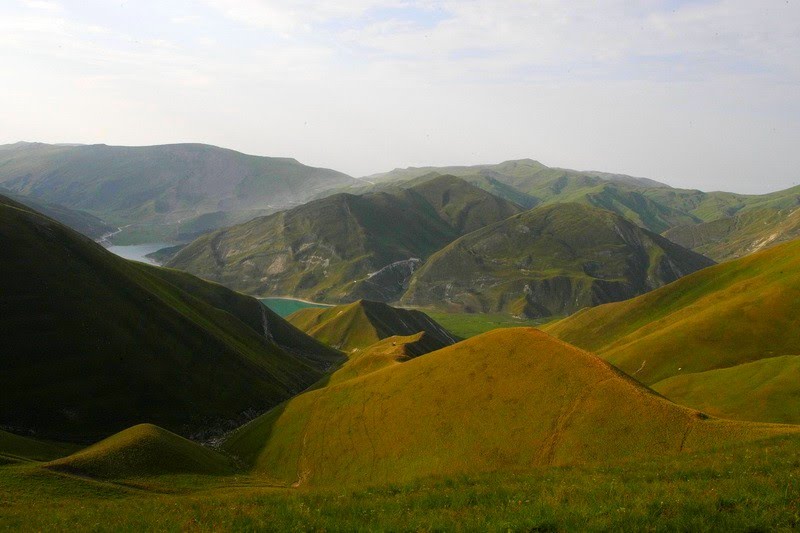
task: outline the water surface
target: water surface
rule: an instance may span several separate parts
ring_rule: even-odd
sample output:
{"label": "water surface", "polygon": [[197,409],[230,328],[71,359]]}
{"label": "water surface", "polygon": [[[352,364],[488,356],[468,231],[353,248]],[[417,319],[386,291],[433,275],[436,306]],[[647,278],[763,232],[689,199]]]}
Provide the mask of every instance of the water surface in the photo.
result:
{"label": "water surface", "polygon": [[277,314],[282,317],[285,317],[300,309],[311,307],[319,308],[330,307],[330,305],[289,298],[261,298],[260,301]]}
{"label": "water surface", "polygon": [[165,243],[147,243],[149,244],[130,245],[120,246],[114,245],[107,248],[107,250],[123,258],[150,264],[158,264],[154,261],[144,256],[166,247],[172,246],[175,244]]}

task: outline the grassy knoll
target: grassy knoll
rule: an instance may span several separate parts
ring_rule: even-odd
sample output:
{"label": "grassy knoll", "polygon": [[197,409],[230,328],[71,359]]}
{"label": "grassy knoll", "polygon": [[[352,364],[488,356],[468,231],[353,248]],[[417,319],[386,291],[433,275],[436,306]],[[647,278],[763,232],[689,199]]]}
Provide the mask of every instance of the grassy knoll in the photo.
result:
{"label": "grassy knoll", "polygon": [[252,477],[174,476],[131,481],[123,485],[76,477],[29,466],[0,467],[0,528],[20,530],[88,529],[105,531],[180,530],[373,530],[382,531],[415,530],[561,531],[636,530],[669,531],[792,531],[800,524],[800,438],[794,436],[722,447],[716,450],[607,464],[602,466],[542,467],[515,473],[506,472],[448,478],[434,477],[411,482],[350,489],[275,489]]}
{"label": "grassy knoll", "polygon": [[312,337],[329,346],[348,352],[366,348],[382,340],[395,335],[405,336],[425,332],[425,336],[417,340],[411,349],[417,351],[416,355],[436,350],[454,343],[457,339],[422,311],[397,308],[382,303],[365,300],[360,300],[354,303],[328,308],[307,308],[299,310],[287,317],[287,321]]}
{"label": "grassy knoll", "polygon": [[544,465],[581,464],[698,450],[722,443],[751,440],[785,432],[800,431],[795,427],[738,423],[714,419],[674,404],[648,390],[593,355],[570,346],[530,327],[494,331],[443,349],[362,376],[302,394],[236,431],[224,444],[225,449],[252,467],[253,471],[283,485],[348,485],[370,483],[402,482],[429,475],[447,476],[523,469]]}
{"label": "grassy knoll", "polygon": [[30,461],[45,461],[59,458],[70,454],[80,449],[80,446],[71,444],[60,443],[36,439],[15,434],[0,430],[0,465],[11,462]]}
{"label": "grassy knoll", "polygon": [[537,326],[552,321],[552,317],[536,319],[523,319],[506,314],[494,313],[466,313],[448,312],[426,308],[422,308],[423,311],[449,331],[461,338],[466,339],[495,329],[515,327]]}

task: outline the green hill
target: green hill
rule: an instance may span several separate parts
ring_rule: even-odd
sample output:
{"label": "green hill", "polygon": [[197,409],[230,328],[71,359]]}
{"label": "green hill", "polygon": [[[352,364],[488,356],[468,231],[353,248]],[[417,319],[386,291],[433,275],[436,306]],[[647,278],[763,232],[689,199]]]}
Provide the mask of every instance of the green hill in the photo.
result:
{"label": "green hill", "polygon": [[100,219],[86,212],[67,208],[60,205],[49,203],[39,202],[29,197],[12,193],[6,189],[0,187],[0,194],[12,199],[69,227],[95,240],[99,239],[113,232],[117,229],[107,224]]}
{"label": "green hill", "polygon": [[786,356],[769,358],[725,368],[690,374],[677,375],[658,382],[652,386],[658,392],[678,403],[722,417],[743,420],[758,420],[783,423],[800,424],[800,356]]}
{"label": "green hill", "polygon": [[[190,235],[227,224],[301,203],[324,190],[354,183],[355,179],[336,171],[305,166],[290,158],[258,157],[203,144],[183,144],[135,147],[96,145],[50,145],[38,143],[18,143],[0,147],[0,184],[16,193],[29,196],[38,201],[60,204],[69,208],[85,210],[125,229],[115,239],[156,241]],[[206,220],[193,220],[205,216]]]}
{"label": "green hill", "polygon": [[150,424],[141,424],[115,434],[95,444],[66,457],[49,462],[45,467],[53,470],[97,478],[112,479],[183,473],[218,475],[233,471],[231,461],[220,454],[168,431]]}
{"label": "green hill", "polygon": [[584,352],[531,328],[497,330],[417,358],[300,395],[238,430],[222,446],[250,465],[255,474],[289,485],[330,485],[395,483],[432,475],[447,477],[496,471],[509,473],[544,465],[568,465],[656,457],[799,431],[797,427],[751,424],[712,419],[696,411],[680,407],[655,394],[590,353]]}
{"label": "green hill", "polygon": [[765,208],[752,210],[730,217],[726,217],[695,225],[675,227],[665,232],[664,236],[676,243],[708,256],[717,261],[724,261],[736,258],[800,237],[800,208],[794,207],[785,209]]}
{"label": "green hill", "polygon": [[145,420],[179,433],[204,438],[232,428],[317,382],[324,371],[343,357],[309,338],[269,311],[257,301],[184,274],[123,260],[80,234],[9,199],[0,197],[0,242],[6,255],[0,266],[0,314],[2,318],[4,347],[0,354],[3,370],[0,374],[0,427],[55,440],[93,441]]}
{"label": "green hill", "polygon": [[383,303],[361,300],[353,303],[329,308],[307,308],[299,310],[287,317],[287,321],[314,338],[332,347],[347,352],[366,348],[388,337],[413,335],[422,332],[426,334],[423,339],[417,339],[409,349],[416,355],[436,350],[454,343],[457,339],[422,311],[395,308]]}
{"label": "green hill", "polygon": [[316,301],[343,302],[365,299],[392,301],[402,293],[411,274],[425,258],[461,235],[483,225],[503,219],[522,210],[519,206],[497,198],[457,178],[443,175],[408,188],[398,188],[362,195],[338,194],[288,210],[202,236],[178,252],[167,265],[251,294],[266,295],[290,295]]}
{"label": "green hill", "polygon": [[610,212],[580,204],[569,203],[536,208],[473,232],[453,242],[432,256],[414,275],[402,302],[409,305],[446,307],[475,312],[505,312],[530,317],[571,314],[581,308],[633,297],[675,280],[682,276],[711,265],[713,261],[685,249]]}
{"label": "green hill", "polygon": [[[767,405],[755,401],[746,406],[732,402],[727,394],[714,397],[711,393],[719,380],[732,378],[729,395],[740,392],[733,384],[742,380],[736,377],[740,370],[745,375],[754,368],[734,370],[737,366],[780,356],[800,353],[800,339],[796,334],[800,321],[800,240],[795,240],[745,257],[712,267],[683,278],[665,287],[631,300],[585,310],[543,329],[568,342],[593,351],[643,382],[659,388],[659,382],[678,375],[682,378],[673,382],[696,386],[696,392],[684,389],[680,397],[708,396],[708,403],[728,416],[753,417],[758,420],[778,420],[782,415]],[[800,390],[797,379],[773,382],[789,388],[772,393],[785,396],[797,395]],[[686,375],[728,368],[732,371],[692,377]],[[777,375],[773,365],[789,364],[792,359],[776,359],[768,368]],[[759,394],[771,391],[768,387]]]}
{"label": "green hill", "polygon": [[71,444],[51,442],[19,435],[0,430],[0,467],[4,464],[31,461],[48,461],[68,455],[78,450],[79,446]]}

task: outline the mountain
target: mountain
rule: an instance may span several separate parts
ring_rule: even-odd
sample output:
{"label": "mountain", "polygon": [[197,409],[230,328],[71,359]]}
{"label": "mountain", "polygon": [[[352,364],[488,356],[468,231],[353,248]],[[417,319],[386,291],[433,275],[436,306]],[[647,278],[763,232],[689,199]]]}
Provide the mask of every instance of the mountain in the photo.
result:
{"label": "mountain", "polygon": [[541,207],[514,216],[471,233],[453,242],[432,256],[414,275],[401,301],[405,304],[419,306],[436,306],[473,312],[505,312],[530,317],[570,314],[584,307],[630,298],[656,288],[712,264],[711,260],[681,247],[611,212],[581,204],[569,203]]}
{"label": "mountain", "polygon": [[[588,309],[543,328],[559,338],[594,352],[655,389],[674,392],[680,383],[683,388],[679,397],[708,397],[703,402],[730,416],[753,417],[758,420],[780,420],[773,417],[774,410],[762,400],[766,392],[777,398],[800,395],[800,380],[781,378],[770,383],[758,393],[762,399],[751,403],[742,411],[731,407],[730,395],[747,394],[747,390],[735,386],[759,368],[776,376],[783,375],[775,368],[786,364],[787,371],[794,368],[791,358],[777,359],[765,365],[734,370],[740,365],[800,353],[800,338],[796,334],[800,326],[800,240],[794,240],[754,254],[697,272],[665,287],[631,300]],[[728,393],[715,397],[712,392],[721,388],[719,380],[730,380]],[[731,373],[699,374],[731,368]],[[670,382],[663,381],[676,376],[683,377]],[[751,387],[757,387],[758,379],[754,378]]]}
{"label": "mountain", "polygon": [[443,349],[355,378],[302,394],[236,431],[223,443],[223,448],[250,466],[254,474],[291,486],[398,483],[429,476],[457,476],[499,471],[509,473],[546,465],[567,465],[626,460],[686,452],[798,431],[796,427],[743,423],[715,419],[667,401],[593,355],[566,344],[530,327],[493,331]]}
{"label": "mountain", "polygon": [[389,301],[396,299],[405,289],[409,277],[424,259],[461,235],[519,212],[523,209],[452,176],[439,176],[408,188],[396,188],[363,195],[337,194],[285,211],[201,236],[178,252],[167,265],[251,294],[272,296],[289,295],[327,302],[344,302],[366,299]]}
{"label": "mountain", "polygon": [[780,243],[800,237],[800,206],[785,209],[765,208],[752,210],[730,217],[725,217],[708,222],[689,226],[679,226],[666,231],[663,235],[670,240],[721,262],[737,258]]}
{"label": "mountain", "polygon": [[445,347],[457,341],[454,336],[421,311],[395,308],[383,303],[364,300],[360,300],[355,303],[328,308],[307,308],[299,310],[287,317],[287,321],[312,337],[332,347],[347,352],[366,348],[388,337],[414,335],[421,332],[425,333],[424,338],[415,339],[412,345],[408,345],[409,355],[419,355]]}
{"label": "mountain", "polygon": [[117,239],[155,241],[192,235],[233,222],[242,222],[248,218],[301,203],[326,189],[357,183],[353,178],[336,171],[305,166],[293,159],[254,156],[203,144],[182,144],[136,147],[97,145],[51,145],[39,143],[19,143],[0,147],[0,186],[42,202],[56,203],[72,209],[84,210],[124,229]]}
{"label": "mountain", "polygon": [[69,227],[95,240],[101,239],[105,236],[114,232],[117,228],[110,226],[97,217],[83,211],[75,210],[56,204],[39,202],[29,197],[12,193],[4,188],[0,187],[0,194],[12,199]]}
{"label": "mountain", "polygon": [[59,440],[91,442],[139,422],[152,422],[183,435],[206,438],[225,431],[292,396],[318,380],[326,370],[344,360],[343,356],[301,333],[253,299],[187,275],[121,259],[80,234],[9,199],[0,197],[0,242],[6,255],[0,266],[0,314],[4,328],[0,380],[0,427],[14,432]]}

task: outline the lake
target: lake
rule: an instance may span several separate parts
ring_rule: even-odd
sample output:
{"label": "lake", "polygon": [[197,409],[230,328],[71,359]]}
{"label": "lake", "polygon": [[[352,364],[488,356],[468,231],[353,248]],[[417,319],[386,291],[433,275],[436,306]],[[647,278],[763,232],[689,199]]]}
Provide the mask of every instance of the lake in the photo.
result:
{"label": "lake", "polygon": [[158,250],[173,245],[169,243],[151,243],[147,244],[119,246],[115,245],[108,247],[107,250],[123,258],[151,264],[157,264],[157,263],[145,257],[145,256]]}
{"label": "lake", "polygon": [[280,316],[285,317],[300,309],[311,307],[319,308],[330,307],[330,305],[289,298],[260,298],[259,300],[270,309]]}

